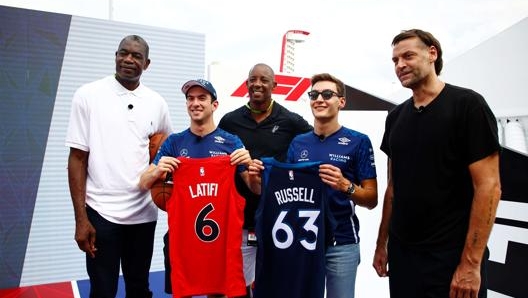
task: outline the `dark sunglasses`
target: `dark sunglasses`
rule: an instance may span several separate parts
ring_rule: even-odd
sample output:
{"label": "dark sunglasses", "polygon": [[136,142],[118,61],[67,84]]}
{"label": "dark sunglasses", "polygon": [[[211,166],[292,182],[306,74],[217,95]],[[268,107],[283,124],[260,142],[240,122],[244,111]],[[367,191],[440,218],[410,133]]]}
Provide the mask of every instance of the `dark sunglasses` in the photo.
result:
{"label": "dark sunglasses", "polygon": [[318,96],[321,95],[324,100],[328,100],[332,98],[334,95],[340,97],[340,95],[335,92],[327,89],[320,92],[315,90],[313,90],[308,92],[308,97],[309,95],[310,100],[317,100]]}

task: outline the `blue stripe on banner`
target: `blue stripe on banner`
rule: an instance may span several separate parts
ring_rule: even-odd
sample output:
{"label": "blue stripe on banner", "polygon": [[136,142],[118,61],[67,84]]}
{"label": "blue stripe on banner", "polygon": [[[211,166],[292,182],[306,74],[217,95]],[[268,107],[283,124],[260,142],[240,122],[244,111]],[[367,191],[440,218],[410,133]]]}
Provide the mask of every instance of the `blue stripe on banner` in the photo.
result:
{"label": "blue stripe on banner", "polygon": [[0,137],[0,191],[1,195],[0,206],[0,225],[2,229],[0,236],[0,288],[19,287],[40,176],[49,130],[71,18],[69,15],[58,14],[0,6],[0,56],[3,60],[0,64],[0,124],[2,130]]}

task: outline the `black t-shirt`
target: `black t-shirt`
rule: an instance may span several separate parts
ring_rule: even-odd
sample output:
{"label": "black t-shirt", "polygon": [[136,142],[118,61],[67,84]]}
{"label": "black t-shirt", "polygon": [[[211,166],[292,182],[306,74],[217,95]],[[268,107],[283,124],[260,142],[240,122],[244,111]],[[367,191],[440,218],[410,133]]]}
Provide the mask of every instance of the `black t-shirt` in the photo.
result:
{"label": "black t-shirt", "polygon": [[[292,112],[274,101],[271,113],[268,117],[259,123],[254,120],[249,109],[245,105],[224,115],[220,121],[218,126],[226,131],[236,135],[241,139],[245,147],[249,151],[252,158],[273,157],[280,161],[284,161],[285,159],[288,147],[291,141],[296,135],[313,130],[313,127],[303,118],[298,114]],[[255,225],[254,215],[257,208],[259,196],[251,192],[238,174],[235,178],[238,191],[246,200],[244,228],[253,228]]]}
{"label": "black t-shirt", "polygon": [[472,163],[485,157],[501,149],[498,140],[496,119],[482,96],[471,90],[447,84],[440,93],[424,110],[419,110],[414,107],[412,98],[394,108],[387,117],[381,148],[391,160],[394,192],[390,230],[390,237],[395,237],[404,243],[416,248],[435,249],[453,248],[464,244],[468,227],[473,195],[472,182],[468,167]]}

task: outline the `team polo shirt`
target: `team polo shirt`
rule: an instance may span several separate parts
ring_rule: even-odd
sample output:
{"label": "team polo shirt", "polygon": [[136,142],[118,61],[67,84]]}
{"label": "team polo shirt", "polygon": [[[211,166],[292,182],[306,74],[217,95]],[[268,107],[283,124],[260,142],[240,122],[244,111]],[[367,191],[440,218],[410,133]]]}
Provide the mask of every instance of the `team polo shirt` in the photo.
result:
{"label": "team polo shirt", "polygon": [[166,101],[156,92],[141,84],[136,89],[131,91],[123,87],[113,75],[81,86],[75,93],[72,102],[70,119],[65,144],[69,147],[89,152],[86,187],[86,203],[103,217],[112,222],[122,224],[135,224],[156,221],[158,209],[152,201],[149,191],[141,191],[138,185],[140,176],[149,167],[149,136],[155,133],[170,133],[172,130]]}
{"label": "team polo shirt", "polygon": [[[153,162],[156,166],[162,156],[201,158],[228,155],[237,149],[244,148],[244,146],[238,137],[217,127],[214,131],[204,136],[199,136],[193,133],[188,129],[178,133],[171,134],[161,146]],[[239,172],[246,169],[242,165],[237,168]]]}
{"label": "team polo shirt", "polygon": [[[331,164],[339,168],[345,177],[358,186],[363,180],[376,178],[376,172],[374,158],[374,151],[370,140],[367,135],[361,133],[345,127],[342,127],[333,134],[322,139],[313,132],[305,133],[294,138],[288,149],[287,158],[287,162],[320,162],[323,164]],[[330,209],[337,223],[334,233],[335,240],[333,245],[341,245],[346,244],[359,243],[359,221],[355,212],[355,205],[348,195],[343,192],[328,188],[328,196]]]}

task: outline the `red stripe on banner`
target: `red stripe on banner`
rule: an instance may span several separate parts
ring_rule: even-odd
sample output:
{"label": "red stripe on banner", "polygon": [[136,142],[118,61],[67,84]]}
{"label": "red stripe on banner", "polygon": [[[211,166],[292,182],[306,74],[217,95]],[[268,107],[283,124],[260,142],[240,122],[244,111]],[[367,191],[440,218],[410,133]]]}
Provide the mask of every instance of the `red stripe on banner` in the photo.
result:
{"label": "red stripe on banner", "polygon": [[[285,100],[294,101],[298,100],[302,95],[310,86],[310,79],[301,77],[294,76],[280,75],[275,75],[275,79],[277,83],[277,87],[273,90],[272,94],[279,95],[284,95],[286,96]],[[231,95],[233,97],[248,97],[248,89],[245,80]]]}
{"label": "red stripe on banner", "polygon": [[70,282],[63,282],[59,283],[45,284],[39,285],[7,289],[0,289],[0,297],[5,298],[74,298],[72,287]]}
{"label": "red stripe on banner", "polygon": [[310,86],[311,82],[310,83],[310,79],[306,78],[302,78],[297,87],[293,89],[289,95],[284,99],[286,100],[293,101],[297,101],[302,95]]}
{"label": "red stripe on banner", "polygon": [[236,97],[245,97],[248,95],[248,91],[246,83],[246,81],[244,81],[231,95],[231,96]]}
{"label": "red stripe on banner", "polygon": [[293,88],[289,86],[285,86],[279,85],[273,90],[273,94],[282,95],[287,95],[292,89]]}
{"label": "red stripe on banner", "polygon": [[294,86],[292,85],[297,85],[300,80],[303,78],[299,77],[291,76],[279,75],[275,75],[275,80],[276,80],[278,84],[287,85]]}

